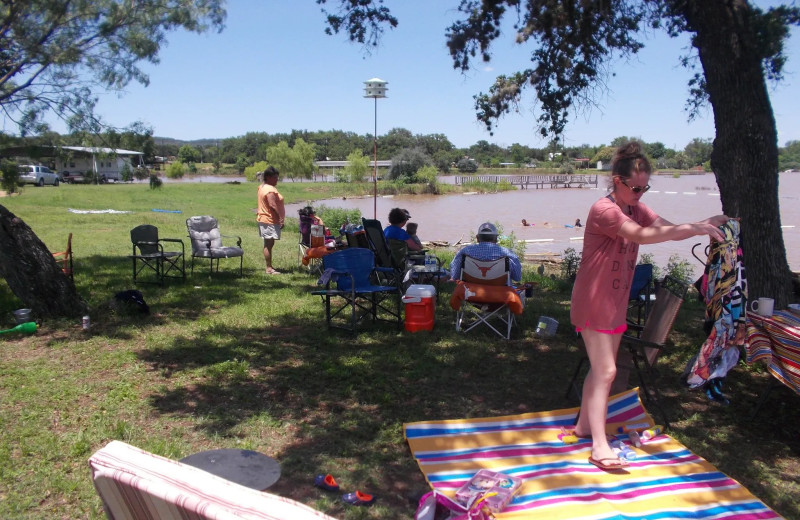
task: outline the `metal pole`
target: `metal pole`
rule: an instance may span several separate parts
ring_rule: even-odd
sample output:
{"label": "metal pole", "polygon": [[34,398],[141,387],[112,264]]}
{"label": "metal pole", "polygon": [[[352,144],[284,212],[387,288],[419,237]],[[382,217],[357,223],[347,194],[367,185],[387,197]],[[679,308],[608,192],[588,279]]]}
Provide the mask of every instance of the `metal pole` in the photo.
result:
{"label": "metal pole", "polygon": [[373,196],[374,208],[373,219],[377,220],[377,96],[374,99],[375,104],[374,105],[374,159],[373,182]]}

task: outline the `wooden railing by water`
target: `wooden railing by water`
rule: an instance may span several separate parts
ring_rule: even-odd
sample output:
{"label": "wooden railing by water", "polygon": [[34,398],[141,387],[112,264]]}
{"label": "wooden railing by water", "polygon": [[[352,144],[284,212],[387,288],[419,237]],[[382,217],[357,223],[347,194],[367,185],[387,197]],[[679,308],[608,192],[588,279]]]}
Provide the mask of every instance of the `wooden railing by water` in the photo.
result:
{"label": "wooden railing by water", "polygon": [[574,174],[570,175],[560,174],[541,174],[536,175],[513,176],[511,175],[487,175],[465,176],[456,176],[455,181],[456,185],[462,185],[477,181],[483,183],[495,183],[506,182],[516,186],[526,189],[532,186],[537,189],[550,188],[566,188],[591,186],[598,187],[598,174]]}

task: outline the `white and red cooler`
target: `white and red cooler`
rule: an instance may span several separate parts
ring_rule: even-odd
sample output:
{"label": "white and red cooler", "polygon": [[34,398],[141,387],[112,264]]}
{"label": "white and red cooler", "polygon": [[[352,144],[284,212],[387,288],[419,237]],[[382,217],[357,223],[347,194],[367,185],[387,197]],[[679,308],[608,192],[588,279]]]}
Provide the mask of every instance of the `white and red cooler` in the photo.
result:
{"label": "white and red cooler", "polygon": [[436,291],[434,285],[415,284],[409,286],[402,300],[405,305],[405,329],[410,332],[416,332],[420,330],[432,330],[434,326]]}

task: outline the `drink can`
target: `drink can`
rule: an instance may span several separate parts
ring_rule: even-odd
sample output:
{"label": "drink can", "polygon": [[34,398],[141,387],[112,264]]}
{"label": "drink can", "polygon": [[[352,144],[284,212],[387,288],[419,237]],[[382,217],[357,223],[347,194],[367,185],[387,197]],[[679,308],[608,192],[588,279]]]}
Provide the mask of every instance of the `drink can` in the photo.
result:
{"label": "drink can", "polygon": [[89,330],[90,328],[90,317],[87,315],[82,317],[82,329],[85,330]]}

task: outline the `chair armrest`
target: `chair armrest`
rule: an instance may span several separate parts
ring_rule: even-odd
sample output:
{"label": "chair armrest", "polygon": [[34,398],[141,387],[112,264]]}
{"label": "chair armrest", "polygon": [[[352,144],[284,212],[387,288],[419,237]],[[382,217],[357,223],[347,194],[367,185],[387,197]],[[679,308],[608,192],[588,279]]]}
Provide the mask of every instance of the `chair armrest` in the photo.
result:
{"label": "chair armrest", "polygon": [[637,347],[645,347],[650,348],[659,349],[663,348],[663,345],[656,343],[640,339],[634,336],[623,334],[622,336],[621,343],[626,343],[632,346]]}
{"label": "chair armrest", "polygon": [[[637,336],[641,334],[641,333],[644,329],[644,325],[640,325],[632,322],[631,321],[627,321],[627,327],[629,331],[634,331],[637,335]],[[623,340],[625,337],[625,335],[623,335]]]}
{"label": "chair armrest", "polygon": [[348,272],[344,271],[339,271],[331,268],[325,269],[325,270],[317,281],[317,285],[325,285],[327,289],[330,285],[331,281],[335,281],[340,275],[348,275],[353,280],[353,276]]}
{"label": "chair armrest", "polygon": [[398,270],[388,267],[382,267],[376,266],[373,270],[373,271],[378,272],[389,273],[393,273]]}
{"label": "chair armrest", "polygon": [[163,238],[159,239],[159,242],[164,242],[177,243],[181,244],[182,251],[185,251],[185,247],[183,241],[180,239],[166,238]]}
{"label": "chair armrest", "polygon": [[237,236],[229,235],[219,235],[223,238],[233,238],[237,239],[237,247],[241,247],[242,240],[241,237]]}

